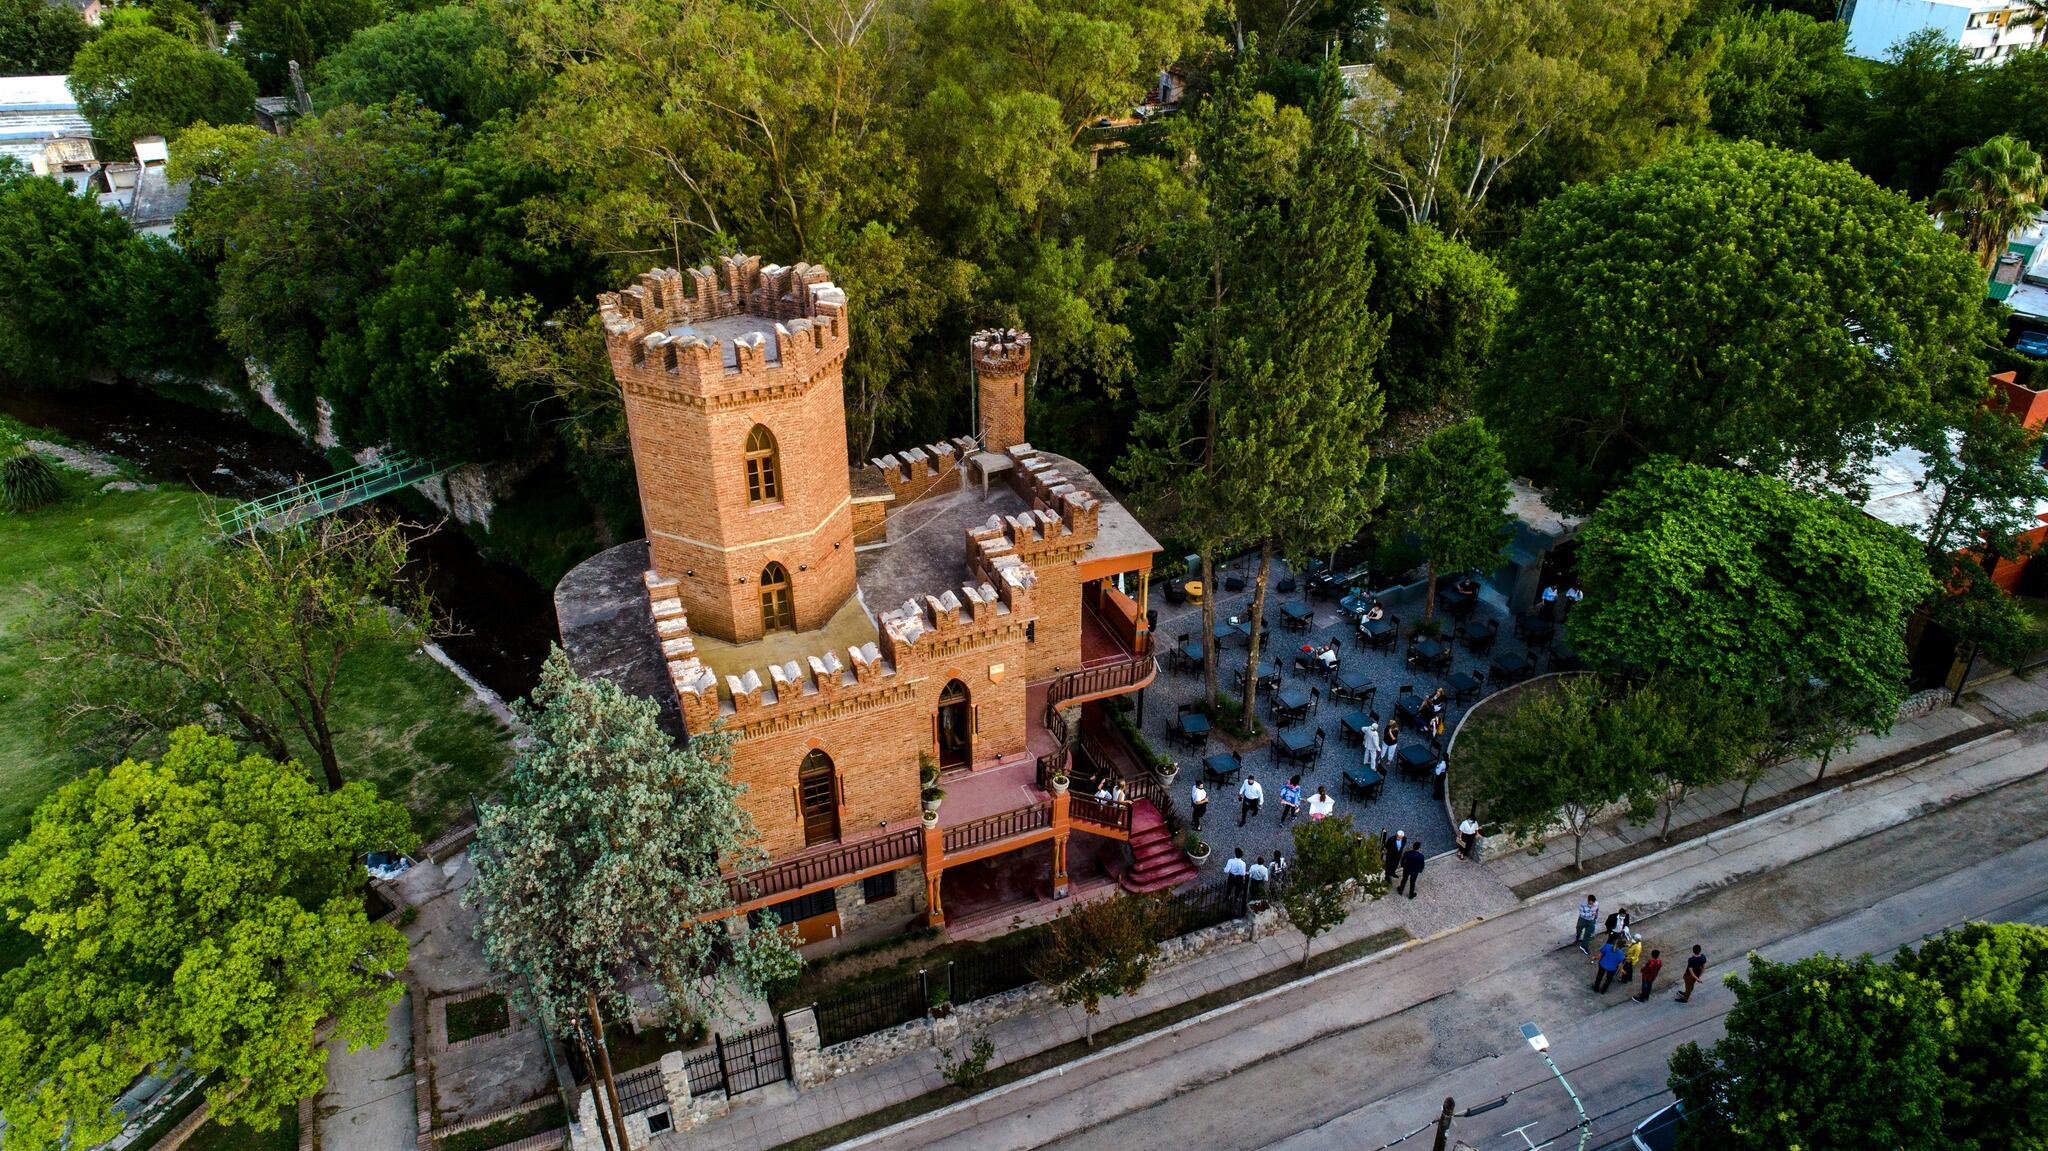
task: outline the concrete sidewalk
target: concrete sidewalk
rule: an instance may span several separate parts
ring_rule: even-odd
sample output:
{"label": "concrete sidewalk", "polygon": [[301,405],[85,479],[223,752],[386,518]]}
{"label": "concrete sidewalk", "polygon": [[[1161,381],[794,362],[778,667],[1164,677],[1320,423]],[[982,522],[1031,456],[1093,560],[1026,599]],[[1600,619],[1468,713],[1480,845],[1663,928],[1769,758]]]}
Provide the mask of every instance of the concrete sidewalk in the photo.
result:
{"label": "concrete sidewalk", "polygon": [[[1821,851],[2041,769],[2039,749],[2020,751],[2021,737],[2003,732],[1950,751],[1935,760],[1792,804],[1697,842],[1683,844],[1547,893],[1521,908],[1496,868],[1439,856],[1424,876],[1421,900],[1390,899],[1365,907],[1318,945],[1319,951],[1399,926],[1419,939],[1450,936],[1420,947],[1357,961],[966,1101],[942,1112],[848,1144],[881,1146],[885,1139],[940,1140],[955,1132],[973,1132],[974,1151],[1035,1146],[1058,1136],[1041,1105],[1059,1098],[1059,1123],[1078,1123],[1231,1073],[1238,1061],[1281,1050],[1427,1000],[1504,964],[1526,960],[1566,941],[1579,887],[1595,882],[1644,914],[1682,902],[1699,892]],[[658,1140],[661,1148],[768,1148],[943,1087],[929,1051],[919,1051],[799,1093],[787,1085],[742,1096],[721,1120]],[[1156,976],[1139,995],[1105,1006],[1098,1026],[1120,1023],[1291,965],[1301,957],[1301,936],[1286,928],[1254,942],[1223,949]],[[1082,1014],[1070,1008],[1023,1017],[990,1028],[1000,1065],[1082,1038]],[[1848,763],[1868,762],[1914,740],[1958,732],[1982,717],[1956,716],[1900,724],[1891,737],[1851,753]],[[1229,1059],[1171,1058],[1221,1034],[1231,1035]],[[1094,1077],[1089,1087],[1070,1093],[1073,1076]]]}
{"label": "concrete sidewalk", "polygon": [[[927,1146],[991,1151],[1036,1147],[1229,1076],[1277,1054],[1365,1025],[1535,961],[1568,944],[1578,895],[1575,884],[1458,931],[1345,965],[852,1142],[846,1147]],[[1586,880],[1645,914],[1770,871],[2041,771],[2044,754],[2013,733],[1999,733],[1933,761],[1851,788],[1802,801],[1704,840],[1686,844]],[[1469,1040],[1455,1029],[1431,1029],[1401,1040],[1436,1059],[1477,1057],[1457,1049]],[[1294,936],[1284,932],[1260,945],[1283,944]]]}

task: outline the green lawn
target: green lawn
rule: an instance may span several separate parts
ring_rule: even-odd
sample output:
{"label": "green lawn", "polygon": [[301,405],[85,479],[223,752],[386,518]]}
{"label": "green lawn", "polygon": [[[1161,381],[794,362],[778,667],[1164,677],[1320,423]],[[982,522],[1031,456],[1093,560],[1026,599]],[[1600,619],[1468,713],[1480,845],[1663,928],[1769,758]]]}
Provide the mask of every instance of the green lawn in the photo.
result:
{"label": "green lawn", "polygon": [[[105,481],[63,471],[65,497],[56,504],[25,515],[0,514],[0,849],[22,836],[36,805],[60,784],[90,766],[49,729],[27,683],[31,656],[21,638],[22,625],[40,598],[37,590],[58,586],[85,564],[96,545],[145,545],[166,548],[208,547],[204,496],[169,484],[155,492],[100,492]],[[358,652],[345,664],[333,710],[344,775],[376,783],[380,793],[408,804],[423,842],[441,833],[467,813],[471,793],[483,794],[505,766],[510,752],[509,735],[452,674],[410,646],[392,645]],[[19,936],[0,935],[0,968],[18,961]]]}

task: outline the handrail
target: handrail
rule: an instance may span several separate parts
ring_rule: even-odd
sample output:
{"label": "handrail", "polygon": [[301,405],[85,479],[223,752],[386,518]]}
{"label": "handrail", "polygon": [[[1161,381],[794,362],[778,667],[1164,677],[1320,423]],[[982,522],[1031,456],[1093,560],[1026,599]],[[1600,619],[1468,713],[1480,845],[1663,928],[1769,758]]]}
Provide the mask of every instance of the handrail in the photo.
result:
{"label": "handrail", "polygon": [[1135,687],[1156,675],[1156,662],[1151,655],[1139,655],[1114,663],[1076,670],[1059,676],[1047,686],[1047,708],[1055,708],[1068,700]]}
{"label": "handrail", "polygon": [[736,904],[762,899],[868,869],[917,857],[923,850],[923,831],[919,826],[889,834],[841,845],[834,849],[787,860],[742,874],[725,877],[732,901]]}
{"label": "handrail", "polygon": [[943,849],[946,853],[955,853],[1014,836],[1052,827],[1051,803],[1040,803],[1027,807],[1019,808],[975,820],[944,830]]}
{"label": "handrail", "polygon": [[1130,829],[1132,805],[1128,802],[1098,799],[1094,795],[1070,794],[1069,807],[1070,818],[1076,822],[1115,830],[1128,833]]}
{"label": "handrail", "polygon": [[446,467],[402,453],[394,453],[377,461],[295,486],[278,493],[242,503],[216,515],[216,528],[224,535],[232,537],[251,530],[287,525],[331,512],[419,482],[446,471]]}

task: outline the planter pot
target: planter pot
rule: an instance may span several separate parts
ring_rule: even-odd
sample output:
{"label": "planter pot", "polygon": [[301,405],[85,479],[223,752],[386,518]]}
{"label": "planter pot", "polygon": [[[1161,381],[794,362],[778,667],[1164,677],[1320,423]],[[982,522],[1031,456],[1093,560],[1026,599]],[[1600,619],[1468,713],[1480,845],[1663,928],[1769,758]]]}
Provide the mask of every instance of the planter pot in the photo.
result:
{"label": "planter pot", "polygon": [[1054,793],[1059,794],[1065,793],[1069,790],[1070,782],[1069,778],[1063,774],[1053,776],[1049,782]]}
{"label": "planter pot", "polygon": [[923,801],[923,810],[928,813],[935,815],[939,812],[943,800],[933,799]]}
{"label": "planter pot", "polygon": [[1165,765],[1154,770],[1155,777],[1163,784],[1169,785],[1173,783],[1179,770],[1177,763],[1170,762]]}
{"label": "planter pot", "polygon": [[1211,854],[1211,850],[1208,845],[1204,844],[1198,852],[1194,851],[1190,851],[1186,853],[1189,859],[1193,862],[1199,865],[1207,860]]}
{"label": "planter pot", "polygon": [[938,813],[934,810],[927,809],[922,814],[922,820],[923,826],[927,829],[933,829],[937,827],[938,823]]}

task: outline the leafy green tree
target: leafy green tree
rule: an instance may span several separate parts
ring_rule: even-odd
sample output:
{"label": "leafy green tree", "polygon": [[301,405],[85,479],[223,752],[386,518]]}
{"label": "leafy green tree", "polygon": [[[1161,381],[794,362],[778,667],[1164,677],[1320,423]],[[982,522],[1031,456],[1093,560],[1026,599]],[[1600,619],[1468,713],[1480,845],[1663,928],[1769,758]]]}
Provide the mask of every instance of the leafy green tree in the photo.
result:
{"label": "leafy green tree", "polygon": [[303,74],[309,73],[360,30],[368,28],[383,18],[376,0],[253,0],[242,13],[240,31],[234,43],[234,53],[261,91],[272,94],[290,94],[289,63],[298,62]]}
{"label": "leafy green tree", "polygon": [[1829,17],[1819,20],[1798,11],[1744,9],[1729,14],[1713,26],[1723,42],[1707,81],[1712,128],[1723,135],[1789,148],[1807,148],[1856,84],[1856,69],[1845,53],[1846,25]]}
{"label": "leafy green tree", "polygon": [[1388,891],[1379,844],[1355,831],[1350,815],[1296,823],[1292,833],[1294,854],[1278,899],[1289,920],[1304,936],[1303,967],[1307,965],[1315,937],[1344,923],[1358,899],[1378,900]]}
{"label": "leafy green tree", "polygon": [[44,0],[4,0],[0,5],[0,76],[66,74],[75,55],[90,39],[93,33],[77,9],[68,4],[54,4]]}
{"label": "leafy green tree", "polygon": [[1670,1085],[1687,1111],[1678,1146],[1687,1151],[1781,1151],[1789,1146],[1818,1151],[1855,1148],[1955,1146],[1943,1138],[1943,1053],[1949,1044],[1943,1033],[1952,1023],[1941,989],[1929,980],[1864,957],[1853,960],[1821,954],[1782,965],[1752,954],[1748,977],[1728,976],[1737,1003],[1725,1018],[1727,1036],[1706,1049],[1688,1041],[1672,1055]]}
{"label": "leafy green tree", "polygon": [[[2004,129],[1980,130],[1983,72],[2001,69],[1981,69],[1944,33],[1931,29],[1913,34],[1891,50],[1883,67],[1865,70],[1865,81],[1828,105],[1829,123],[1816,140],[1816,151],[1825,156],[1845,158],[1870,177],[1917,200],[1931,196],[1939,185],[1941,174],[1959,150]],[[2004,115],[2024,114],[2015,108]]]}
{"label": "leafy green tree", "polygon": [[1946,227],[1959,236],[1984,269],[1988,271],[2006,249],[2006,238],[2037,215],[2048,196],[2048,171],[2044,171],[2042,157],[2025,141],[2004,134],[1962,151],[1943,174],[1943,183],[1933,199]]}
{"label": "leafy green tree", "polygon": [[1497,343],[1503,350],[1480,392],[1481,409],[1509,447],[1511,465],[1553,485],[1567,498],[1590,506],[1652,454],[1767,473],[1796,466],[1806,477],[1853,480],[1879,445],[1932,417],[1959,412],[1984,396],[1984,368],[1974,351],[1988,337],[1981,271],[1913,205],[1846,167],[1742,142],[1712,146],[1557,196],[1536,211],[1512,248],[1511,263],[1520,270],[1518,302]]}
{"label": "leafy green tree", "polygon": [[1428,569],[1423,618],[1433,619],[1438,581],[1443,572],[1490,568],[1499,561],[1510,532],[1511,520],[1507,513],[1510,478],[1498,438],[1476,416],[1437,431],[1398,460],[1385,506],[1391,527],[1418,537]]}
{"label": "leafy green tree", "polygon": [[401,15],[392,20],[365,28],[321,58],[311,93],[316,110],[325,111],[341,104],[378,105],[408,95],[454,124],[475,128],[501,113],[519,111],[539,90],[542,80],[515,52],[509,32],[484,8],[450,4]]}
{"label": "leafy green tree", "polygon": [[128,25],[115,28],[78,51],[69,76],[69,86],[100,144],[118,155],[127,152],[137,136],[158,135],[175,138],[185,126],[201,121],[220,125],[250,120],[257,89],[239,64],[157,28]]}
{"label": "leafy green tree", "polygon": [[1986,407],[1966,412],[1958,427],[1933,427],[1914,438],[1926,466],[1926,491],[1934,497],[1925,524],[1914,525],[1936,586],[1930,605],[1934,619],[1963,645],[2011,667],[2025,660],[2035,645],[2032,622],[2024,607],[1995,583],[1991,573],[1999,563],[2021,561],[2019,537],[2039,526],[2036,509],[2048,504],[2048,472],[2041,467],[2042,435],[2002,410]]}
{"label": "leafy green tree", "polygon": [[1822,690],[1841,713],[1869,729],[1888,731],[1905,688],[1904,622],[1931,582],[1908,535],[1869,517],[1840,497],[1807,495],[1778,480],[1659,459],[1645,465],[1597,510],[1581,535],[1580,569],[1587,595],[1566,620],[1573,647],[1595,667],[1673,674],[1708,686],[1743,704],[1776,712],[1802,691]]}
{"label": "leafy green tree", "polygon": [[1574,839],[1574,869],[1582,866],[1583,838],[1598,813],[1615,804],[1627,804],[1632,813],[1647,818],[1658,786],[1653,765],[1640,756],[1641,743],[1636,733],[1620,731],[1608,686],[1594,675],[1579,675],[1541,684],[1515,695],[1511,709],[1480,724],[1467,724],[1460,733],[1458,751],[1461,769],[1473,775],[1475,794],[1489,824],[1503,826],[1516,836],[1537,838],[1560,826]]}
{"label": "leafy green tree", "polygon": [[591,1057],[602,1042],[601,1018],[627,1018],[632,987],[650,980],[661,993],[668,1019],[718,1018],[724,985],[753,996],[766,984],[793,976],[801,964],[786,934],[771,926],[734,934],[723,917],[733,902],[721,869],[744,871],[764,857],[730,775],[732,736],[719,732],[699,733],[682,746],[661,729],[654,701],[627,694],[610,681],[577,677],[564,652],[555,647],[529,700],[516,705],[532,741],[514,765],[504,801],[484,806],[473,858],[477,876],[462,898],[479,912],[479,935],[487,963],[504,990],[556,1034],[574,1037]]}
{"label": "leafy green tree", "polygon": [[1754,756],[1765,719],[1760,711],[1697,682],[1677,677],[1665,677],[1629,685],[1620,691],[1602,715],[1601,735],[1608,752],[1643,762],[1662,784],[1664,810],[1659,838],[1668,843],[1675,806],[1689,793],[1725,781]]}
{"label": "leafy green tree", "polygon": [[1060,1003],[1084,1008],[1084,1042],[1092,1048],[1094,1020],[1104,999],[1133,994],[1142,988],[1158,955],[1156,904],[1117,893],[1106,898],[1078,903],[1052,922],[1044,949],[1031,964],[1031,973],[1053,990]]}
{"label": "leafy green tree", "polygon": [[1944,1145],[1962,1151],[2041,1145],[2048,1139],[2048,929],[2025,923],[1970,923],[1935,936],[1916,950],[1901,952],[1894,965],[1943,989],[1953,1022],[1940,1061]]}
{"label": "leafy green tree", "polygon": [[331,792],[343,789],[343,773],[331,708],[342,667],[350,654],[373,645],[416,640],[433,615],[424,593],[400,579],[408,551],[405,526],[371,517],[334,516],[296,527],[247,534],[207,551],[156,550],[128,556],[100,556],[80,582],[55,591],[33,637],[45,657],[39,685],[61,728],[98,746],[126,749],[175,725],[202,722],[217,711],[233,732],[281,762],[290,758],[294,738],[311,749]]}
{"label": "leafy green tree", "polygon": [[40,949],[0,979],[0,1092],[10,1148],[82,1146],[113,1136],[125,1122],[110,1106],[137,1076],[173,1063],[218,1078],[206,1093],[216,1122],[273,1130],[280,1111],[323,1088],[327,1055],[315,1037],[325,1021],[355,1050],[384,1041],[386,1012],[404,991],[397,975],[407,961],[406,941],[393,927],[369,923],[360,898],[362,851],[411,847],[407,814],[360,782],[323,795],[295,764],[237,754],[231,741],[190,727],[176,731],[156,763],[128,761],[67,783],[38,808],[28,835],[0,860],[0,903]]}
{"label": "leafy green tree", "polygon": [[1375,369],[1384,386],[1389,410],[1411,412],[1462,399],[1490,361],[1495,332],[1512,306],[1515,294],[1505,275],[1487,255],[1427,224],[1412,224],[1404,228],[1380,227],[1373,234],[1375,274],[1369,299],[1373,312],[1389,317],[1389,330]]}

